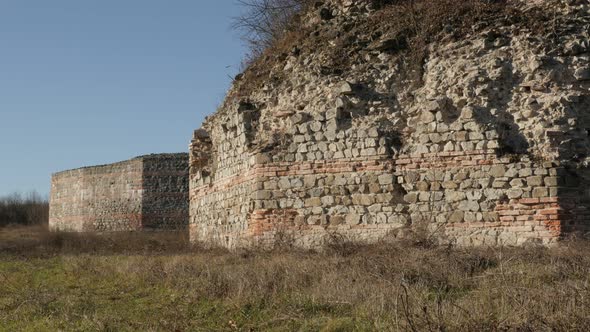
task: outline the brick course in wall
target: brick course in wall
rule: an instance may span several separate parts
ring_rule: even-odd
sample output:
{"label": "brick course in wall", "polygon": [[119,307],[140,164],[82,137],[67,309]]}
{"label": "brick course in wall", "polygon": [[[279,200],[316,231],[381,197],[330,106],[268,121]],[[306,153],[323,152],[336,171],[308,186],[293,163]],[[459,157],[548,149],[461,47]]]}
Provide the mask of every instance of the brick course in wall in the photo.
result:
{"label": "brick course in wall", "polygon": [[[191,216],[191,235],[194,241],[212,242],[231,247],[271,243],[288,232],[297,244],[309,247],[321,246],[327,235],[336,233],[358,241],[374,241],[397,229],[423,222],[441,240],[461,245],[519,245],[530,242],[552,244],[569,232],[586,230],[588,214],[583,206],[585,198],[570,195],[580,192],[580,183],[568,183],[565,166],[558,162],[534,162],[523,156],[499,157],[496,149],[453,152],[426,153],[298,162],[272,162],[272,155],[249,155],[247,168],[238,173],[214,180],[209,176],[202,180],[197,167],[192,174],[191,199],[193,212]],[[577,213],[565,213],[564,200],[569,200],[569,207],[580,206]],[[210,210],[220,204],[226,213],[211,215]],[[193,143],[194,148],[201,146],[197,138]],[[231,205],[237,198],[240,205]]]}
{"label": "brick course in wall", "polygon": [[49,227],[53,230],[82,232],[87,231],[132,231],[150,229],[186,229],[188,221],[188,154],[160,154],[143,156],[114,164],[83,168],[61,172],[53,175],[51,183]]}

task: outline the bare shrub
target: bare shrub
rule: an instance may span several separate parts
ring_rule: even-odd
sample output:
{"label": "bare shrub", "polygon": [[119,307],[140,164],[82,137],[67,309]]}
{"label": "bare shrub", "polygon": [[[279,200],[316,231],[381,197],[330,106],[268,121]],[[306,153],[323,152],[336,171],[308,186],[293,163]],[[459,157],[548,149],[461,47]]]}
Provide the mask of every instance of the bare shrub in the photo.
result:
{"label": "bare shrub", "polygon": [[294,29],[296,25],[293,18],[304,8],[309,1],[307,0],[238,0],[237,2],[246,9],[244,14],[235,18],[232,27],[242,33],[242,37],[249,47],[251,52],[250,57],[253,58],[257,57],[278,40],[289,30]]}
{"label": "bare shrub", "polygon": [[0,226],[15,225],[46,225],[49,217],[49,205],[47,199],[42,197],[37,192],[33,192],[23,197],[21,194],[16,193],[0,199]]}
{"label": "bare shrub", "polygon": [[334,254],[339,256],[346,257],[356,253],[359,249],[363,247],[362,243],[357,239],[353,238],[341,233],[335,232],[329,232],[325,238],[324,247],[327,253]]}
{"label": "bare shrub", "polygon": [[290,231],[287,229],[279,227],[275,233],[273,237],[272,249],[276,251],[289,251],[295,249],[295,237],[292,231]]}

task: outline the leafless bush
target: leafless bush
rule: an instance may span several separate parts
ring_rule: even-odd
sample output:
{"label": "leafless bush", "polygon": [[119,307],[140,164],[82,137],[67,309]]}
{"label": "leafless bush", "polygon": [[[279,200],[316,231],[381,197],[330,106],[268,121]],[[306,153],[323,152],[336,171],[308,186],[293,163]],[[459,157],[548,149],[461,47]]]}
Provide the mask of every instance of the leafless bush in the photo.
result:
{"label": "leafless bush", "polygon": [[324,245],[327,253],[329,253],[344,257],[346,257],[356,253],[363,246],[361,242],[354,238],[349,237],[341,233],[335,232],[331,232],[327,234]]}
{"label": "leafless bush", "polygon": [[295,28],[294,19],[297,13],[303,9],[309,1],[307,0],[237,0],[238,3],[245,8],[244,14],[235,18],[232,27],[242,33],[242,37],[249,47],[251,52],[251,57],[255,57],[259,55],[285,34],[286,31]]}
{"label": "leafless bush", "polygon": [[289,251],[295,249],[295,239],[293,233],[288,231],[287,229],[279,228],[274,235],[272,249],[276,251]]}
{"label": "leafless bush", "polygon": [[42,197],[37,192],[32,192],[24,197],[20,194],[16,193],[0,199],[0,226],[13,225],[30,225],[47,224],[48,220],[49,207],[47,199]]}

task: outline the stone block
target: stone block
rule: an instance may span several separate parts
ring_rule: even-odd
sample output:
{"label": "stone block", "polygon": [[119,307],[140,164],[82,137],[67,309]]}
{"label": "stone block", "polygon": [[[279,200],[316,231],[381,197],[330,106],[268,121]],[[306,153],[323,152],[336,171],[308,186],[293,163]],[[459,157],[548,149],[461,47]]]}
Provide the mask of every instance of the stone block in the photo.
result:
{"label": "stone block", "polygon": [[541,176],[529,176],[531,177],[527,177],[527,185],[531,187],[543,185],[543,177]]}
{"label": "stone block", "polygon": [[548,197],[549,195],[549,193],[548,188],[544,187],[536,187],[538,188],[534,188],[532,192],[532,197],[535,198],[539,198]]}
{"label": "stone block", "polygon": [[322,202],[320,197],[313,197],[305,200],[305,207],[318,207],[322,205]]}
{"label": "stone block", "polygon": [[424,202],[428,202],[430,199],[431,194],[430,192],[422,191],[424,192],[420,192],[418,196],[419,201]]}
{"label": "stone block", "polygon": [[516,199],[522,197],[523,193],[524,193],[522,189],[510,189],[506,191],[508,198],[512,199]]}
{"label": "stone block", "polygon": [[381,204],[374,204],[368,207],[369,214],[370,213],[375,214],[381,212],[383,207]]}
{"label": "stone block", "polygon": [[280,179],[279,178],[278,185],[279,189],[284,190],[291,189],[291,182],[288,178],[284,177]]}
{"label": "stone block", "polygon": [[369,193],[374,194],[382,193],[381,192],[382,190],[380,185],[375,183],[370,183],[368,187],[369,189]]}
{"label": "stone block", "polygon": [[418,181],[415,186],[417,191],[428,191],[430,187],[428,183],[429,182],[422,181]]}
{"label": "stone block", "polygon": [[408,203],[413,204],[417,202],[418,200],[418,195],[415,193],[409,193],[404,196],[404,201]]}
{"label": "stone block", "polygon": [[489,174],[494,177],[504,177],[506,172],[506,167],[503,165],[493,165],[490,169]]}
{"label": "stone block", "polygon": [[553,177],[545,177],[544,180],[544,184],[547,186],[551,186],[553,187],[558,185],[558,177],[557,177],[551,176]]}
{"label": "stone block", "polygon": [[455,133],[455,140],[461,142],[467,141],[469,138],[469,133],[466,131],[460,131]]}
{"label": "stone block", "polygon": [[464,218],[465,212],[461,211],[455,211],[451,213],[448,218],[448,222],[453,223],[460,223],[464,221]]}
{"label": "stone block", "polygon": [[453,181],[446,181],[442,183],[442,187],[445,189],[455,189],[459,187],[457,183]]}
{"label": "stone block", "polygon": [[484,223],[485,222],[495,222],[499,221],[499,214],[496,212],[485,212],[483,213],[482,214]]}
{"label": "stone block", "polygon": [[345,223],[346,221],[346,216],[336,215],[334,216],[328,216],[329,224],[334,225],[340,225]]}
{"label": "stone block", "polygon": [[272,192],[268,190],[258,190],[260,191],[255,191],[252,195],[252,199],[257,200],[268,200],[272,198]]}
{"label": "stone block", "polygon": [[496,180],[492,183],[492,187],[495,188],[506,188],[508,183],[505,181],[500,180]]}
{"label": "stone block", "polygon": [[374,195],[366,194],[355,194],[353,195],[352,196],[352,202],[354,205],[369,206],[375,203],[375,197]]}
{"label": "stone block", "polygon": [[322,206],[328,207],[333,205],[335,202],[335,198],[332,196],[324,196],[322,197],[321,198],[321,202]]}
{"label": "stone block", "polygon": [[465,201],[461,201],[458,206],[458,209],[462,211],[469,211],[476,212],[480,210],[480,207],[478,202],[477,201],[473,201],[463,200]]}
{"label": "stone block", "polygon": [[383,174],[378,177],[379,184],[382,185],[386,185],[393,184],[395,178],[393,174]]}
{"label": "stone block", "polygon": [[361,223],[361,216],[357,214],[348,214],[347,216],[346,214],[345,220],[346,224],[351,225],[356,225]]}
{"label": "stone block", "polygon": [[309,126],[309,127],[313,132],[317,132],[321,131],[322,127],[322,123],[319,121],[313,121]]}
{"label": "stone block", "polygon": [[451,203],[453,202],[457,202],[465,199],[466,198],[466,194],[464,192],[458,191],[447,191],[445,194],[445,198],[447,202]]}
{"label": "stone block", "polygon": [[523,178],[528,177],[532,175],[533,171],[530,167],[526,167],[528,168],[524,168],[520,170],[519,171],[519,177]]}
{"label": "stone block", "polygon": [[476,222],[477,220],[477,214],[473,212],[464,212],[464,221],[469,223]]}

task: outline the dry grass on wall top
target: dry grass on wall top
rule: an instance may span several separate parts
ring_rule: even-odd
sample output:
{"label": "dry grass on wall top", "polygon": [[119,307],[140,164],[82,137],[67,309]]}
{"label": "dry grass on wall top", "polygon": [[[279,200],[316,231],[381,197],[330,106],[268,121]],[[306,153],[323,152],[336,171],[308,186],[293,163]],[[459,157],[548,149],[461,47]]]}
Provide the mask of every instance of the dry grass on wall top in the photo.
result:
{"label": "dry grass on wall top", "polygon": [[[265,3],[237,19],[235,26],[248,36],[257,36],[248,43],[255,46],[246,60],[246,70],[234,81],[237,87],[231,96],[238,99],[245,98],[265,85],[278,86],[286,77],[282,69],[288,56],[304,57],[314,54],[326,53],[324,63],[314,63],[320,66],[324,75],[342,75],[349,72],[353,64],[360,68],[366,64],[365,54],[377,51],[397,55],[396,61],[401,65],[402,71],[398,79],[420,86],[422,75],[422,67],[429,54],[429,46],[434,43],[461,39],[490,27],[519,25],[544,38],[551,37],[552,13],[538,9],[523,11],[515,5],[504,0],[468,0],[464,1],[444,0],[394,0],[372,1],[374,10],[370,15],[356,20],[354,24],[342,23],[305,27],[299,20],[306,15],[306,10],[319,15],[321,6],[305,5],[305,1],[289,0],[288,3],[304,3],[286,7],[279,21],[268,20],[272,15],[262,15],[278,10],[273,6],[274,0],[251,0],[249,4]],[[306,8],[300,15],[292,8]],[[262,30],[273,33],[258,33]],[[279,27],[273,29],[273,23]]]}
{"label": "dry grass on wall top", "polygon": [[[558,248],[479,248],[465,249],[394,243],[348,247],[341,243],[323,252],[256,250],[232,252],[187,247],[184,236],[160,233],[141,234],[83,235],[56,235],[60,241],[44,239],[44,234],[21,228],[16,235],[16,229],[0,231],[0,297],[0,330],[29,330],[260,331],[491,331],[584,331],[590,324],[590,258],[587,254],[590,246],[587,242],[568,242]],[[13,249],[5,250],[9,241]]]}

